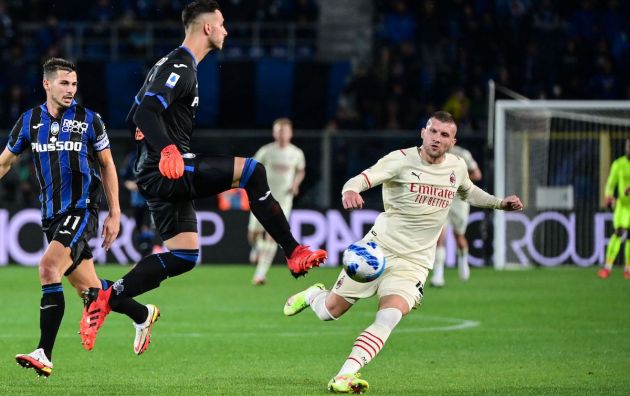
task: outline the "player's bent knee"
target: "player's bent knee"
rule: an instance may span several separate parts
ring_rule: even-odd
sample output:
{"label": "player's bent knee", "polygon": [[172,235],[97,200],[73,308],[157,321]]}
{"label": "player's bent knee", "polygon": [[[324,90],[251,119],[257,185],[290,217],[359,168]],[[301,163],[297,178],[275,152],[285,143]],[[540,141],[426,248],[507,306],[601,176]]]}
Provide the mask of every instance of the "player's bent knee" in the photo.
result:
{"label": "player's bent knee", "polygon": [[341,316],[351,308],[353,304],[348,301],[342,297],[331,291],[326,297],[325,304],[326,309],[334,318],[338,318]]}
{"label": "player's bent knee", "polygon": [[45,255],[40,259],[39,268],[39,276],[41,281],[45,283],[55,283],[61,281],[62,273],[61,264],[58,259],[53,258],[50,256]]}
{"label": "player's bent knee", "polygon": [[172,256],[172,260],[168,260],[164,262],[166,267],[167,273],[169,277],[177,276],[189,271],[193,269],[196,265],[198,259],[199,253],[199,249],[179,249],[177,250],[173,250],[169,253]]}

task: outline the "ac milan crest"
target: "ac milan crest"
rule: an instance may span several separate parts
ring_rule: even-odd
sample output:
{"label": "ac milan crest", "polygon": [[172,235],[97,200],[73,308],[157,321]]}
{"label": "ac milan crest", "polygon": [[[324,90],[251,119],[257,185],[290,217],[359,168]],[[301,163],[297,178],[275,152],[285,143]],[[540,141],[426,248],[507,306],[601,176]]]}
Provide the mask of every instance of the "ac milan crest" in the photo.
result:
{"label": "ac milan crest", "polygon": [[335,288],[335,289],[339,289],[342,285],[345,279],[345,275],[343,275],[337,282]]}
{"label": "ac milan crest", "polygon": [[453,170],[450,176],[450,184],[454,187],[456,183],[456,177],[454,172]]}

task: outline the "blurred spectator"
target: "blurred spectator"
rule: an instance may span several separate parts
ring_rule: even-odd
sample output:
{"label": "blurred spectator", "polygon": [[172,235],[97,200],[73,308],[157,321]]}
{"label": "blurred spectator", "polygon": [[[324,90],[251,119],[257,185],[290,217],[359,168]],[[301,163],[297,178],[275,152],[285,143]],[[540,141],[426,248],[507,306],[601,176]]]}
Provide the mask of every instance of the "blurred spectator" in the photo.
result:
{"label": "blurred spectator", "polygon": [[14,34],[13,29],[13,22],[8,12],[7,7],[5,2],[0,0],[0,51],[4,50],[4,49],[12,39]]}
{"label": "blurred spectator", "polygon": [[[374,0],[372,59],[350,60],[359,64],[345,86],[332,120],[322,120],[321,126],[340,129],[355,128],[416,128],[427,109],[459,105],[454,92],[468,98],[470,110],[485,108],[487,80],[492,77],[499,84],[531,97],[574,99],[629,99],[630,73],[630,2],[615,0],[592,1],[510,0]],[[95,80],[105,80],[106,61],[115,52],[117,62],[162,54],[166,42],[169,47],[180,38],[165,28],[148,29],[143,21],[175,23],[179,33],[181,8],[188,0],[63,0],[43,7],[41,0],[0,0],[0,49],[4,62],[0,62],[0,111],[12,113],[7,102],[13,85],[22,86],[21,99],[30,105],[38,100],[42,58],[60,54],[80,62],[98,62],[105,67],[93,69]],[[316,0],[219,0],[230,32],[222,59],[255,62],[260,56],[301,57],[316,62],[319,30],[296,26],[293,37],[298,43],[292,51],[288,48],[290,22],[318,23],[320,2]],[[459,120],[472,128],[485,124],[485,112],[471,110]],[[81,28],[67,23],[82,22]],[[84,32],[80,39],[75,35],[78,31]],[[12,121],[3,118],[4,127]]]}
{"label": "blurred spectator", "polygon": [[461,86],[453,91],[444,104],[442,105],[442,109],[452,114],[458,125],[463,121],[467,121],[469,116],[470,108],[471,104],[469,98]]}
{"label": "blurred spectator", "polygon": [[27,108],[29,103],[27,102],[22,85],[11,85],[10,87],[3,96],[3,106],[0,110],[0,117],[9,120],[9,123],[13,123],[17,121],[20,116]]}

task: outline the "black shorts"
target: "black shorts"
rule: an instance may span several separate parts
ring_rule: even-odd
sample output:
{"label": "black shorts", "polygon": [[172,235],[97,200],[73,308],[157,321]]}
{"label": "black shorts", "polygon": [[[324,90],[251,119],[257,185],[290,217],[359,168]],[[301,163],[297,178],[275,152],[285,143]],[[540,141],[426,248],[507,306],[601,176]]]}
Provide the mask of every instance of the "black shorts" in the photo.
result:
{"label": "black shorts", "polygon": [[143,171],[139,177],[137,183],[140,191],[146,199],[154,224],[162,239],[167,240],[182,232],[197,232],[197,221],[193,200],[197,198],[211,197],[230,189],[233,181],[234,167],[234,157],[214,156],[208,156],[201,154],[184,154],[185,169],[184,176],[178,179],[173,180],[163,177],[157,168]]}
{"label": "black shorts", "polygon": [[82,261],[93,257],[91,249],[87,242],[96,234],[98,227],[98,213],[94,207],[89,209],[72,209],[64,213],[47,220],[42,220],[42,229],[49,243],[54,240],[71,249],[71,253],[72,264],[64,275],[69,276]]}

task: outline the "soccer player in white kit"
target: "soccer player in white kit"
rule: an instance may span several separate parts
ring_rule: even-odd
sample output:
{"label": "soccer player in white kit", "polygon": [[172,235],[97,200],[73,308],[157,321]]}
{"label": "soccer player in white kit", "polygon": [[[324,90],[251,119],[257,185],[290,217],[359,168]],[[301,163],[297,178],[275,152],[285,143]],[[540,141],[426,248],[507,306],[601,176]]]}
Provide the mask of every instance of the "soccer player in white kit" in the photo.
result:
{"label": "soccer player in white kit", "polygon": [[[305,176],[305,159],[303,151],[291,143],[293,133],[291,120],[287,118],[279,118],[273,122],[273,134],[274,142],[262,146],[255,154],[253,158],[264,165],[267,171],[267,178],[271,193],[279,203],[288,220],[293,204],[293,199],[299,192],[299,188]],[[256,268],[252,283],[256,285],[264,285],[266,281],[266,275],[276,254],[278,245],[269,234],[265,233],[262,225],[252,214],[249,219],[248,230],[248,240],[253,248],[250,254],[250,261],[256,264]]]}
{"label": "soccer player in white kit", "polygon": [[[453,201],[450,209],[448,213],[448,222],[452,226],[456,241],[457,247],[457,266],[460,279],[466,281],[470,278],[470,271],[468,261],[468,242],[465,235],[470,211],[470,205],[457,196]],[[446,239],[446,230],[443,229],[437,242],[437,246],[435,256],[435,261],[430,284],[436,287],[441,287],[445,285],[444,274],[444,268],[446,257],[445,241]],[[463,159],[467,167],[470,180],[474,182],[481,180],[482,176],[481,170],[472,155],[470,151],[459,146],[453,146],[449,152]]]}
{"label": "soccer player in white kit", "polygon": [[284,307],[285,315],[292,316],[310,306],[320,320],[328,321],[337,319],[360,299],[378,295],[379,301],[375,321],[358,336],[348,357],[336,375],[329,381],[328,390],[339,393],[360,393],[368,388],[368,383],[360,377],[359,370],[376,356],[401,318],[422,302],[423,288],[429,272],[433,267],[436,242],[445,223],[451,203],[457,195],[474,206],[506,210],[522,210],[523,206],[519,198],[514,195],[501,199],[486,193],[471,182],[465,162],[461,158],[447,153],[455,143],[456,123],[448,112],[440,111],[433,114],[421,132],[422,146],[396,150],[381,158],[375,165],[347,181],[342,190],[342,201],[344,208],[349,210],[362,208],[364,203],[360,193],[381,184],[385,211],[378,215],[374,226],[362,239],[375,241],[385,253],[387,267],[381,276],[372,282],[358,283],[349,278],[342,270],[332,290],[326,290],[322,284],[316,284],[290,297]]}

